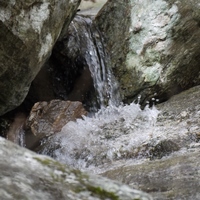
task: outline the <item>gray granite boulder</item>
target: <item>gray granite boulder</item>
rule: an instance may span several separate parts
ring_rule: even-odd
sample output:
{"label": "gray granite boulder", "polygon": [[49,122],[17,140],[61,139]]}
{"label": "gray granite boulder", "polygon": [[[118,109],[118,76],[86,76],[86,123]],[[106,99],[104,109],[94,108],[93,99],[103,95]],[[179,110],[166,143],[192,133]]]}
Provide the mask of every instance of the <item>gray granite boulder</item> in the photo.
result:
{"label": "gray granite boulder", "polygon": [[9,0],[9,1],[0,1],[0,92],[0,116],[21,104],[28,92],[30,84],[37,74],[40,69],[51,53],[52,48],[60,34],[64,23],[69,24],[75,14],[81,0],[61,0],[52,1],[54,0],[40,1],[36,0],[22,1]]}
{"label": "gray granite boulder", "polygon": [[84,200],[112,199],[127,200],[152,200],[152,197],[145,193],[130,188],[117,182],[114,182],[99,176],[89,175],[70,168],[48,157],[39,155],[18,146],[0,137],[0,172],[0,195],[2,200],[14,200],[18,199],[23,200],[36,200],[40,199],[45,200]]}
{"label": "gray granite boulder", "polygon": [[200,58],[200,52],[199,48],[200,42],[199,38],[200,30],[200,6],[198,0],[144,0],[140,1],[130,0],[126,1],[116,0],[110,0],[104,6],[98,14],[96,18],[96,23],[104,35],[106,41],[106,45],[111,57],[113,71],[120,84],[120,91],[125,102],[132,102],[140,93],[142,102],[150,99],[154,96],[163,101],[183,90],[187,89],[193,86],[200,84],[200,70],[199,66]]}

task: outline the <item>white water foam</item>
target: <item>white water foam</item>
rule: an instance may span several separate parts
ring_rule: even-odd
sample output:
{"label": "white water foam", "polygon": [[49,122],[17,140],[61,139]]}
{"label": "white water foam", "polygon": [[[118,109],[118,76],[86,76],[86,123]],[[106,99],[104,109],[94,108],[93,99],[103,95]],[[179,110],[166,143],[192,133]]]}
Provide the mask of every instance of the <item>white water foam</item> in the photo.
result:
{"label": "white water foam", "polygon": [[51,138],[49,142],[51,148],[45,143],[45,149],[40,153],[44,154],[48,154],[49,148],[53,149],[53,152],[51,156],[60,161],[73,167],[83,170],[89,170],[110,163],[115,160],[132,158],[132,154],[136,154],[137,149],[146,143],[152,136],[157,116],[159,112],[155,107],[151,108],[146,107],[143,111],[138,104],[133,103],[129,105],[120,105],[119,107],[111,106],[102,109],[92,117],[84,117],[84,119],[80,119],[75,122],[70,122],[63,127],[62,131]]}

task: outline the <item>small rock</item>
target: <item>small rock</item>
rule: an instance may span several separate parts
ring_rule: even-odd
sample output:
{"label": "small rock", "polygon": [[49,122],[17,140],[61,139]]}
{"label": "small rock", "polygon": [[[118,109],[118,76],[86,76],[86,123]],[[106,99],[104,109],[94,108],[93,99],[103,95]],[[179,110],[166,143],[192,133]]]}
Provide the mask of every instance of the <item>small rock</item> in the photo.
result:
{"label": "small rock", "polygon": [[57,100],[53,100],[49,102],[39,102],[34,105],[26,122],[26,128],[25,128],[27,132],[26,137],[26,146],[27,148],[31,148],[35,146],[42,139],[60,131],[61,131],[62,127],[70,121],[74,121],[78,118],[81,118],[82,116],[87,114],[87,112],[84,108],[81,102],[74,101],[76,102]]}

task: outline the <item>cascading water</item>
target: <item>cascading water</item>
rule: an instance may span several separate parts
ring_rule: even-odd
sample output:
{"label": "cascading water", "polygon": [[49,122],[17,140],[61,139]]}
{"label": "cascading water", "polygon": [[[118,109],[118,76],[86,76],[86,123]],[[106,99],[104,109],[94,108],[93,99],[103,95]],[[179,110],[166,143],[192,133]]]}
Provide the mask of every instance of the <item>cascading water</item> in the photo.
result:
{"label": "cascading water", "polygon": [[[74,19],[71,26],[75,30],[70,30],[75,33],[74,36],[77,43],[80,44],[80,52],[82,52],[84,58],[87,66],[88,66],[92,76],[93,80],[94,87],[97,92],[97,98],[100,108],[106,107],[108,105],[119,105],[120,101],[120,96],[118,90],[118,85],[115,78],[111,72],[109,61],[109,57],[105,50],[103,43],[103,40],[100,33],[97,29],[93,23],[92,19],[89,17],[78,16],[78,14]],[[80,25],[81,27],[81,36],[80,33]]]}

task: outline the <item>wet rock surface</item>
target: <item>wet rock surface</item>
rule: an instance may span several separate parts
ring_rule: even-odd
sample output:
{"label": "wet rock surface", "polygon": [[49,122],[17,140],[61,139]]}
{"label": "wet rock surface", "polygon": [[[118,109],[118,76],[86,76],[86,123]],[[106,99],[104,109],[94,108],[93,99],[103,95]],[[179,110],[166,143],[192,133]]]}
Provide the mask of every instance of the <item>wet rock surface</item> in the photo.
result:
{"label": "wet rock surface", "polygon": [[200,30],[199,26],[200,14],[200,7],[196,0],[184,1],[178,1],[172,0],[168,1],[162,0],[156,1],[150,1],[146,0],[137,2],[131,0],[123,2],[119,0],[114,1],[108,1],[98,14],[95,20],[99,28],[105,36],[107,49],[109,50],[111,58],[113,71],[120,84],[120,91],[125,102],[130,102],[140,94],[142,102],[149,100],[153,97],[158,97],[161,102],[180,92],[200,83],[199,74],[200,73],[199,64],[200,53],[199,48],[199,36]]}
{"label": "wet rock surface", "polygon": [[6,200],[20,199],[22,200],[26,199],[35,200],[41,199],[46,200],[58,200],[56,199],[65,200],[67,199],[72,200],[76,199],[81,200],[86,199],[91,200],[110,199],[128,200],[132,199],[145,200],[152,200],[152,198],[147,194],[137,190],[132,189],[127,186],[117,182],[111,181],[102,177],[86,174],[68,167],[48,157],[39,155],[18,146],[0,137],[0,171],[1,169],[0,178],[0,193],[1,199]]}
{"label": "wet rock surface", "polygon": [[55,1],[49,0],[44,2],[32,0],[28,2],[20,1],[3,1],[0,5],[0,36],[1,40],[0,51],[0,67],[1,71],[0,76],[1,79],[0,84],[0,116],[20,105],[24,99],[28,92],[31,82],[35,77],[49,56],[54,45],[60,34],[64,24],[69,25],[79,5],[80,1],[68,1],[70,0]]}

